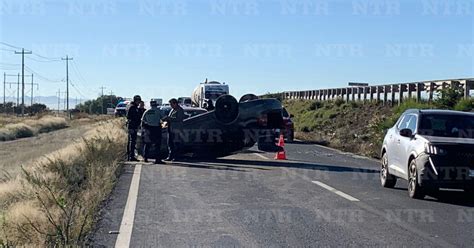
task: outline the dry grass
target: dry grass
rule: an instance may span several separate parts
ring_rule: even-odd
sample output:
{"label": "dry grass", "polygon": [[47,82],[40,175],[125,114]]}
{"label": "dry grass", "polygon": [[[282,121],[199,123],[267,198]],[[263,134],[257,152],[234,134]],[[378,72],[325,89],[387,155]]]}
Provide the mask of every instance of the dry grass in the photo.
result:
{"label": "dry grass", "polygon": [[45,156],[38,160],[34,164],[23,169],[23,173],[13,178],[9,178],[0,184],[0,246],[5,245],[61,246],[68,245],[81,245],[86,234],[92,228],[94,214],[100,204],[110,192],[118,175],[120,160],[124,158],[124,148],[126,141],[126,134],[119,120],[106,121],[90,132],[86,133],[83,139],[51,154]]}
{"label": "dry grass", "polygon": [[14,115],[0,114],[0,128],[8,124],[11,124],[18,123],[24,120],[24,119],[21,118]]}
{"label": "dry grass", "polygon": [[52,131],[67,127],[67,122],[64,118],[60,117],[48,116],[44,116],[38,119],[24,119],[23,121],[14,123],[14,122],[7,124],[0,128],[0,141],[5,141],[34,136],[38,134]]}

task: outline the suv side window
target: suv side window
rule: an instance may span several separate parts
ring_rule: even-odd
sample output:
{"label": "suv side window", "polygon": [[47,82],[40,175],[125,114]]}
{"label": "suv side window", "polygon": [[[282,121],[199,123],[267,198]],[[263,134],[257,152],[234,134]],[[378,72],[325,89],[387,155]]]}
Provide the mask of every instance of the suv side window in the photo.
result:
{"label": "suv side window", "polygon": [[404,129],[409,129],[414,133],[417,127],[417,116],[412,114],[406,114],[401,121],[397,127],[399,130]]}
{"label": "suv side window", "polygon": [[415,131],[417,127],[417,116],[413,115],[410,115],[408,119],[408,122],[406,128],[410,129],[413,132],[411,133],[415,133]]}
{"label": "suv side window", "polygon": [[398,129],[400,130],[406,128],[409,118],[410,120],[410,115],[405,114],[405,116],[404,114],[401,118],[401,121],[398,123],[397,128]]}

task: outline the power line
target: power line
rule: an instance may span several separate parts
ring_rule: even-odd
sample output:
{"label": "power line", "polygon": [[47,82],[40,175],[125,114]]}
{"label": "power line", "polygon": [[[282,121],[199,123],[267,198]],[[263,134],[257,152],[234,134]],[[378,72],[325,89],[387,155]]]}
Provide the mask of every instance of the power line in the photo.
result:
{"label": "power line", "polygon": [[[35,56],[45,60],[47,60],[48,61],[43,61],[37,60],[33,58],[29,58],[29,59],[34,60],[40,62],[52,62],[61,61],[61,58],[59,57],[50,57],[44,56],[40,54],[36,53],[34,53],[33,56]],[[9,44],[4,42],[0,42],[0,44],[6,45],[7,46],[11,48],[18,49],[23,49],[23,48]],[[2,48],[0,48],[0,50],[8,51],[13,52],[15,52],[15,50],[8,49]],[[28,51],[31,52],[31,51],[32,50]]]}
{"label": "power line", "polygon": [[5,51],[14,52],[15,50],[10,49],[0,48],[0,50]]}
{"label": "power line", "polygon": [[38,62],[44,63],[57,62],[62,60],[41,60],[29,57],[27,57],[27,59],[32,60]]}
{"label": "power line", "polygon": [[[76,75],[78,80],[77,80],[76,84],[82,88],[90,94],[94,94],[96,93],[89,88],[84,86],[85,85],[87,85],[88,80],[86,80],[82,73],[80,71],[78,67],[76,62],[73,60],[71,64],[75,75]],[[83,85],[81,87],[81,84],[85,84]]]}
{"label": "power line", "polygon": [[59,83],[64,81],[62,79],[58,80],[51,79],[38,73],[30,67],[26,66],[25,67],[28,72],[36,74],[36,76],[42,79],[42,80],[54,83]]}
{"label": "power line", "polygon": [[16,71],[19,69],[5,68],[0,68],[1,70],[10,71]]}
{"label": "power line", "polygon": [[75,90],[82,98],[86,98],[87,97],[83,94],[82,93],[72,82],[70,83],[71,85]]}
{"label": "power line", "polygon": [[16,49],[22,49],[22,48],[12,45],[9,44],[4,42],[0,42],[0,44],[2,44],[10,47]]}
{"label": "power line", "polygon": [[35,56],[36,56],[43,59],[48,60],[52,61],[50,62],[57,61],[61,61],[61,58],[59,57],[49,57],[43,56],[39,54],[35,54]]}
{"label": "power line", "polygon": [[87,81],[80,72],[75,62],[76,61],[72,61],[73,69],[78,77],[82,80],[82,81],[87,82]]}

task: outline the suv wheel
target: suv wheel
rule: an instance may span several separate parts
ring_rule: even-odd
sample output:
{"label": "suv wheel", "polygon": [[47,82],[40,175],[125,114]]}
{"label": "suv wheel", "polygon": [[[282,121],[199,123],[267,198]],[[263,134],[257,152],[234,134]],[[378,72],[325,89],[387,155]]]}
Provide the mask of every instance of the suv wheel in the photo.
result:
{"label": "suv wheel", "polygon": [[388,158],[387,153],[384,153],[382,157],[381,163],[380,176],[381,185],[384,187],[388,188],[392,188],[395,186],[397,179],[397,178],[389,173],[388,166]]}
{"label": "suv wheel", "polygon": [[410,162],[409,168],[408,175],[409,173],[408,188],[408,192],[410,197],[416,199],[423,199],[425,196],[425,194],[422,187],[419,185],[418,180],[417,169],[415,159]]}

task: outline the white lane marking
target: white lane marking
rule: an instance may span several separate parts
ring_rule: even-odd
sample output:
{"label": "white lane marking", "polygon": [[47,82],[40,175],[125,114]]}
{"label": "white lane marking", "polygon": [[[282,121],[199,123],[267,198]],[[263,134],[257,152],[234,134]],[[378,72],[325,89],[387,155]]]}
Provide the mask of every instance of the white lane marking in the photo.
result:
{"label": "white lane marking", "polygon": [[270,159],[258,153],[254,153],[255,155],[263,159],[268,160]]}
{"label": "white lane marking", "polygon": [[313,181],[311,182],[334,193],[350,201],[358,202],[360,200],[347,194],[334,188],[319,181]]}
{"label": "white lane marking", "polygon": [[134,172],[130,186],[126,205],[124,211],[119,232],[115,245],[115,247],[129,247],[133,228],[134,220],[135,213],[140,181],[141,171],[142,165],[138,163],[135,167]]}

